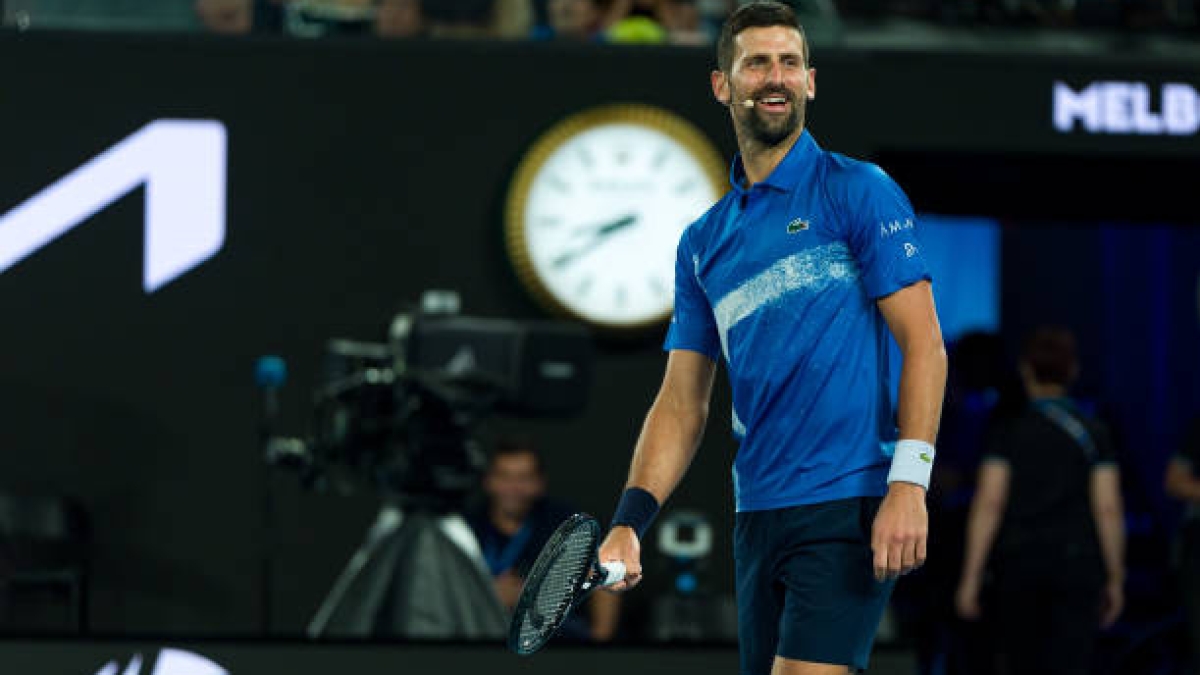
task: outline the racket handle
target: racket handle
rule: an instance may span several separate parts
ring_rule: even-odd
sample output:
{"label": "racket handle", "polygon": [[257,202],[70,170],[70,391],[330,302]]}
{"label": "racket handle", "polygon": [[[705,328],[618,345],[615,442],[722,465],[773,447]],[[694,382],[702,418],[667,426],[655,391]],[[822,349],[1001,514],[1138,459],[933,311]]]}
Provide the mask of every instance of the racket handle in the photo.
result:
{"label": "racket handle", "polygon": [[623,580],[626,575],[626,567],[624,563],[620,561],[612,561],[601,563],[600,567],[606,575],[600,584],[602,586],[609,586],[617,583]]}

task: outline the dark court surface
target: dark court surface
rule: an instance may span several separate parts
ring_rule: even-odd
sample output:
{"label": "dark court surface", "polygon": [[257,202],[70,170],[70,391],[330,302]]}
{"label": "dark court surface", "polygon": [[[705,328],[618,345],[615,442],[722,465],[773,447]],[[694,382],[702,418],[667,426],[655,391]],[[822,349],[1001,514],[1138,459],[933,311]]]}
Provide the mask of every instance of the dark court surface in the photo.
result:
{"label": "dark court surface", "polygon": [[[194,642],[111,640],[0,640],[0,673],[19,673],[31,675],[116,675],[127,672],[142,675],[250,675],[284,673],[291,675],[474,675],[478,673],[536,675],[639,675],[737,675],[737,651],[731,647],[713,647],[682,644],[653,648],[619,648],[551,646],[531,657],[518,657],[497,646],[412,644],[272,642]],[[915,661],[907,652],[878,650],[872,659],[871,675],[906,675],[915,671]]]}

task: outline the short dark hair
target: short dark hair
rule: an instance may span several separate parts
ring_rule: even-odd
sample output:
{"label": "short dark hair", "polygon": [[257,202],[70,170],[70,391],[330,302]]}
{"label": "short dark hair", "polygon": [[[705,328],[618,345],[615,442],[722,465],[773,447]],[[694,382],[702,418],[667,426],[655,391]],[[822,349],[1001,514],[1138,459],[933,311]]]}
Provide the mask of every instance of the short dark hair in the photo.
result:
{"label": "short dark hair", "polygon": [[506,436],[497,440],[489,457],[489,469],[493,466],[499,457],[527,454],[532,456],[538,473],[544,475],[545,471],[545,466],[543,458],[536,444],[531,438],[524,436]]}
{"label": "short dark hair", "polygon": [[809,62],[809,49],[804,30],[795,11],[790,5],[777,1],[769,0],[752,2],[741,6],[730,15],[723,25],[717,44],[717,59],[719,71],[727,73],[732,69],[735,47],[735,39],[744,29],[760,27],[783,26],[797,30],[800,34],[803,43],[802,54],[806,67]]}
{"label": "short dark hair", "polygon": [[1069,329],[1059,326],[1043,326],[1033,331],[1026,340],[1022,352],[1022,360],[1031,369],[1034,379],[1041,384],[1069,385],[1075,376],[1078,368],[1078,362],[1075,336]]}

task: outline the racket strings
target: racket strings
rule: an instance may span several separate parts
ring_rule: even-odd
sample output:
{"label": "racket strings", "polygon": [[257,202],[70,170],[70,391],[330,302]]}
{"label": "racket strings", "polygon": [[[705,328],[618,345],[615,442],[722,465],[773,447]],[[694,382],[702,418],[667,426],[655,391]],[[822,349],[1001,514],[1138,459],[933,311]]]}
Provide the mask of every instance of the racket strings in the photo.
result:
{"label": "racket strings", "polygon": [[596,543],[594,534],[587,528],[581,528],[568,534],[557,554],[547,567],[538,589],[520,629],[520,642],[522,646],[532,647],[540,644],[552,636],[575,602],[576,592],[585,576],[591,574],[591,561]]}

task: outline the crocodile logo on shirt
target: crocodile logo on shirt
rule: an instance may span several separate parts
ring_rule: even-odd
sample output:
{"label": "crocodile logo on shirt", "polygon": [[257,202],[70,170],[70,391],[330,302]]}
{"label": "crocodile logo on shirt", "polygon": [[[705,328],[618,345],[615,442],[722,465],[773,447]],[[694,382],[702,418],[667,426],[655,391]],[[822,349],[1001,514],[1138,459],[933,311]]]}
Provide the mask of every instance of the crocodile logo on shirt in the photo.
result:
{"label": "crocodile logo on shirt", "polygon": [[787,228],[787,234],[795,234],[799,232],[808,230],[810,226],[810,222],[801,218],[797,218],[788,223]]}

